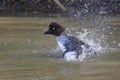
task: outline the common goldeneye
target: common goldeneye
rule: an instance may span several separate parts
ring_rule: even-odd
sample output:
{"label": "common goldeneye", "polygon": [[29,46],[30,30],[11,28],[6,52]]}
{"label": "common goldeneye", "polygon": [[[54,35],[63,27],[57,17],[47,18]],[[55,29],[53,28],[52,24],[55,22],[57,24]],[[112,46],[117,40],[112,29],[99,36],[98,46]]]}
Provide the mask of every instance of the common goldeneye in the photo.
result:
{"label": "common goldeneye", "polygon": [[83,54],[83,47],[87,48],[85,49],[90,49],[91,47],[87,44],[80,40],[72,36],[71,36],[65,32],[65,28],[63,27],[59,24],[55,22],[51,22],[49,26],[48,32],[47,30],[44,34],[51,34],[57,37],[56,38],[56,39],[59,47],[63,53],[62,55],[62,59],[65,60],[70,61],[71,60],[75,61],[73,60],[79,60],[77,59],[81,60],[79,58],[81,57],[79,56]]}

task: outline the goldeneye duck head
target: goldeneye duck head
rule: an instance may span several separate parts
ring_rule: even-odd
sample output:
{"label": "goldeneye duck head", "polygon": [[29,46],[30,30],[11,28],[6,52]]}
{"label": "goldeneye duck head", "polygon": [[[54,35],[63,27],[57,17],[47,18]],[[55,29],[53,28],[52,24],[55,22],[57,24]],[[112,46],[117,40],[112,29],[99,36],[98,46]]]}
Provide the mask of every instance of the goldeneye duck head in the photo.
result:
{"label": "goldeneye duck head", "polygon": [[55,36],[60,36],[61,33],[65,31],[65,28],[63,27],[59,24],[55,22],[51,22],[49,26],[48,32],[47,30],[44,34],[51,34]]}

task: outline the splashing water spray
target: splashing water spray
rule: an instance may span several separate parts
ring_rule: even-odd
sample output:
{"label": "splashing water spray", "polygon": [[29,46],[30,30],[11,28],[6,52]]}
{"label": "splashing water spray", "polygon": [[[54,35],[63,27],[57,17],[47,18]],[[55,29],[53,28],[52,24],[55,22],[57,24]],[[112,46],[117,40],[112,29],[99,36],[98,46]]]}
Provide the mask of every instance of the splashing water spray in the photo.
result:
{"label": "splashing water spray", "polygon": [[[74,25],[77,27],[74,27],[71,25],[67,23],[65,23],[67,27],[70,27],[66,29],[68,33],[72,34],[72,31],[71,30],[75,31],[73,32],[77,34],[77,38],[90,45],[93,50],[94,48],[94,50],[96,53],[96,55],[100,56],[102,54],[108,53],[116,49],[117,48],[114,48],[110,47],[110,45],[107,40],[108,39],[108,35],[105,34],[108,33],[111,35],[112,35],[112,32],[109,32],[108,27],[110,26],[107,26],[107,23],[109,23],[109,20],[105,18],[101,17],[103,18],[99,17],[101,18],[95,18],[94,21],[90,20],[87,20],[88,21],[90,22],[86,23],[86,20],[85,20],[81,20],[81,22],[78,20],[77,19],[78,22],[73,21],[78,24],[76,25],[78,26]],[[87,53],[90,51],[84,51],[87,50],[83,48],[83,52],[80,56],[80,61],[84,61],[86,57],[91,57],[93,54],[94,56],[93,52]],[[59,53],[60,51],[59,46],[58,48],[58,45],[56,49],[52,49],[51,53]],[[92,27],[92,28],[89,27],[89,23]],[[78,30],[75,29],[80,29],[80,31]],[[115,30],[115,29],[116,28],[112,29]]]}

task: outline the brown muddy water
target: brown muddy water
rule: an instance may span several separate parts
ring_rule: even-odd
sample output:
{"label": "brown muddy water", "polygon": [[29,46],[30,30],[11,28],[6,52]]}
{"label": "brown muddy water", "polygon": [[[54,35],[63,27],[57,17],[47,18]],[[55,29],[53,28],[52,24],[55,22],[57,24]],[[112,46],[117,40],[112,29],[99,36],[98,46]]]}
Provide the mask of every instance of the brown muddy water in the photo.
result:
{"label": "brown muddy water", "polygon": [[[0,80],[120,80],[120,17],[100,17],[96,16],[98,17],[87,17],[79,19],[66,18],[56,17],[58,18],[48,17],[17,17],[1,17],[0,20]],[[86,29],[91,33],[87,35],[87,38],[92,40],[93,41],[98,45],[96,49],[99,49],[96,55],[91,56],[88,58],[83,62],[67,62],[61,61],[57,58],[61,55],[60,53],[62,52],[52,51],[57,45],[55,41],[55,37],[50,35],[45,36],[43,34],[47,29],[50,22],[54,21],[58,22],[63,25],[67,28],[69,28],[69,32],[71,31],[72,34],[76,36],[78,35],[78,32],[83,32],[83,34]]]}

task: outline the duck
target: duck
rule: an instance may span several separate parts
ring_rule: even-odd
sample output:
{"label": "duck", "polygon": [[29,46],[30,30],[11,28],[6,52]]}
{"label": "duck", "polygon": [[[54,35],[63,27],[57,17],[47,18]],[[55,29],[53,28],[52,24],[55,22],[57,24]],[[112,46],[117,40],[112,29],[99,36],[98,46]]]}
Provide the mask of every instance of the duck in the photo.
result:
{"label": "duck", "polygon": [[48,34],[54,35],[56,37],[56,41],[57,41],[59,47],[63,53],[62,52],[61,59],[64,60],[69,61],[84,60],[79,58],[82,58],[79,56],[83,55],[83,51],[84,47],[86,49],[88,49],[88,51],[93,50],[94,54],[95,52],[92,48],[91,50],[91,46],[75,37],[71,35],[70,35],[67,33],[65,28],[61,25],[56,22],[51,22],[49,25],[49,26],[48,30],[44,33],[45,35]]}

